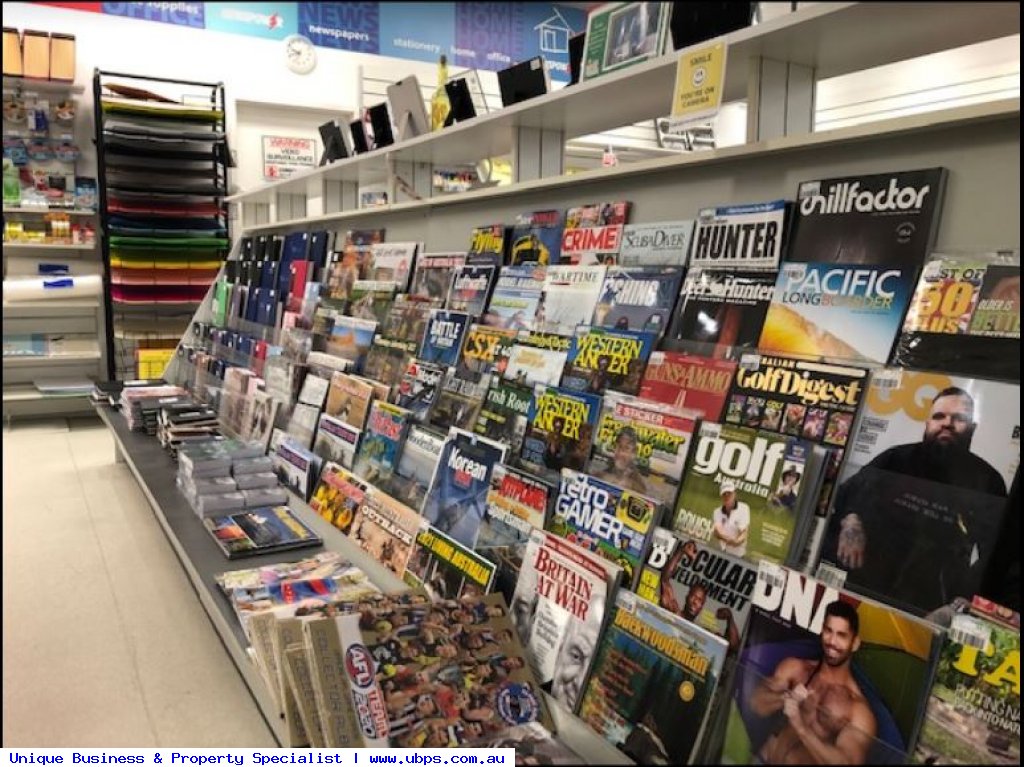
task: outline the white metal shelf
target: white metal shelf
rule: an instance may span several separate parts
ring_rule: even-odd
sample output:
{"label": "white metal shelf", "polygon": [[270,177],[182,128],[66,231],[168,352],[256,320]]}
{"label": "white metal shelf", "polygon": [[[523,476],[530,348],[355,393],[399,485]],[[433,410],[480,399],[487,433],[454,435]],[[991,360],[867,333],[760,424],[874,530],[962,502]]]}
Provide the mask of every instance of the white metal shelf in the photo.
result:
{"label": "white metal shelf", "polygon": [[[746,98],[751,64],[760,58],[811,68],[819,80],[1019,33],[1019,6],[1005,3],[822,3],[724,36],[728,49],[724,101]],[[441,166],[475,163],[484,158],[512,153],[518,131],[525,128],[558,132],[567,140],[668,114],[680,51],[651,61],[493,112],[428,135],[421,136],[229,196],[227,201],[273,203],[277,194],[306,194],[311,183],[328,182],[371,184],[386,182],[395,162]]]}
{"label": "white metal shelf", "polygon": [[414,201],[308,217],[249,227],[244,231],[249,234],[320,227],[360,218],[379,216],[385,213],[405,213],[484,202],[583,184],[592,181],[626,180],[648,174],[746,163],[758,157],[771,156],[807,149],[831,149],[889,136],[893,137],[942,129],[966,127],[1020,115],[1020,99],[1016,98],[903,117],[816,133],[785,137],[747,144],[680,155],[667,159],[657,159],[578,173]]}
{"label": "white metal shelf", "polygon": [[2,305],[4,314],[22,312],[35,314],[41,312],[52,315],[76,315],[87,314],[99,310],[102,306],[102,300],[100,296],[90,299],[64,299],[25,301],[4,301]]}
{"label": "white metal shelf", "polygon": [[52,364],[75,364],[95,361],[101,359],[101,355],[98,350],[94,352],[80,352],[64,354],[3,356],[3,367],[21,367],[46,366]]}
{"label": "white metal shelf", "polygon": [[97,211],[93,210],[72,209],[64,208],[18,207],[3,207],[3,214],[50,214],[61,213],[73,216],[78,216],[89,217],[98,215]]}
{"label": "white metal shelf", "polygon": [[84,86],[69,82],[20,77],[3,76],[3,92],[10,92],[18,89],[31,92],[50,93],[83,94],[85,90]]}
{"label": "white metal shelf", "polygon": [[46,393],[40,391],[32,385],[28,384],[3,386],[3,403],[28,402],[38,402],[50,400],[66,401],[79,399],[84,400],[89,398],[89,393],[79,393],[63,394],[50,392]]}
{"label": "white metal shelf", "polygon": [[13,241],[3,241],[3,250],[52,251],[96,251],[96,244],[48,243],[28,243]]}

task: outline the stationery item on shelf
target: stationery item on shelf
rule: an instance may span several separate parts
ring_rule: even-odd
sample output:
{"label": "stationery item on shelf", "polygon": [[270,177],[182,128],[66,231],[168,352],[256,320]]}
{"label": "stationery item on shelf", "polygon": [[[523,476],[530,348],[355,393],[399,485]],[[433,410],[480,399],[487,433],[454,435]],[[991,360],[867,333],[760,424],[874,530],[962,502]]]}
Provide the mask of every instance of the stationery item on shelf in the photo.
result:
{"label": "stationery item on shelf", "polygon": [[21,47],[23,59],[23,73],[26,78],[45,80],[50,79],[50,34],[46,32],[26,29],[23,33]]}
{"label": "stationery item on shelf", "polygon": [[[23,51],[21,34],[18,29],[11,27],[3,27],[3,77],[21,77],[24,73]],[[5,120],[8,117],[5,112]]]}
{"label": "stationery item on shelf", "polygon": [[1008,380],[1020,380],[1020,262],[1019,251],[932,253],[920,276],[891,360],[900,366],[966,375],[977,375]]}
{"label": "stationery item on shelf", "polygon": [[499,376],[504,375],[512,348],[518,338],[515,330],[472,323],[466,333],[462,356],[457,367],[458,374],[463,377],[474,375],[482,376],[488,374]]}
{"label": "stationery item on shelf", "polygon": [[543,295],[535,317],[536,326],[539,330],[571,336],[579,324],[590,324],[600,294],[606,271],[605,265],[573,266],[558,265],[547,267]]}
{"label": "stationery item on shelf", "polygon": [[465,313],[438,309],[433,311],[427,325],[418,357],[425,362],[447,366],[456,365],[461,354],[463,340],[470,323],[470,316]]}
{"label": "stationery item on shelf", "polygon": [[533,530],[544,529],[548,514],[558,492],[555,486],[539,478],[505,464],[493,467],[484,516],[478,532],[477,549],[482,551],[496,547],[523,545],[528,541]]}
{"label": "stationery item on shelf", "polygon": [[19,301],[56,300],[101,296],[103,287],[102,276],[89,274],[79,275],[57,275],[52,276],[30,277],[19,277],[3,280],[3,300],[15,302]]}
{"label": "stationery item on shelf", "polygon": [[624,591],[618,591],[608,627],[602,637],[579,711],[580,718],[639,764],[691,764],[709,723],[715,694],[723,672],[727,645],[722,639],[668,611]]}
{"label": "stationery item on shelf", "polygon": [[765,559],[777,563],[792,562],[802,549],[802,533],[806,530],[811,502],[816,496],[818,474],[810,443],[800,439],[748,428],[705,422],[700,427],[691,459],[682,483],[672,527],[678,533],[716,546],[730,554],[755,562]]}
{"label": "stationery item on shelf", "polygon": [[685,277],[673,326],[666,340],[670,348],[677,347],[706,357],[725,358],[742,351],[756,349],[768,309],[775,292],[776,274],[768,272],[719,271],[691,269]]}
{"label": "stationery item on shelf", "polygon": [[433,600],[456,599],[465,596],[480,596],[491,592],[495,575],[496,565],[483,557],[475,551],[432,527],[428,527],[418,532],[415,548],[404,576],[405,582],[412,588],[423,589]]}
{"label": "stationery item on shelf", "polygon": [[758,345],[762,351],[853,361],[887,362],[910,298],[918,265],[884,265],[787,262],[780,269],[772,301],[766,314]]}
{"label": "stationery item on shelf", "polygon": [[404,575],[415,544],[416,535],[425,524],[424,519],[413,509],[381,491],[371,486],[367,490],[355,514],[355,518],[347,535],[362,549],[400,578]]}
{"label": "stationery item on shelf", "polygon": [[380,480],[378,487],[394,497],[402,499],[409,506],[420,511],[434,475],[445,443],[445,437],[434,433],[419,425],[411,425],[401,451],[401,456],[391,476],[385,480]]}
{"label": "stationery item on shelf", "polygon": [[770,202],[701,209],[698,214],[689,264],[691,268],[734,270],[754,270],[777,271],[785,246],[785,240],[788,205],[784,199]]}
{"label": "stationery item on shelf", "polygon": [[507,446],[470,432],[452,428],[448,433],[423,505],[423,515],[432,526],[468,547],[474,547],[486,506],[491,474],[495,466],[503,462],[507,453]]}
{"label": "stationery item on shelf", "polygon": [[642,379],[639,394],[640,399],[698,412],[704,420],[720,422],[724,414],[727,397],[736,368],[736,362],[732,361],[684,354],[668,351],[652,351]]}
{"label": "stationery item on shelf", "polygon": [[553,534],[538,530],[532,533],[526,548],[521,570],[509,610],[537,679],[551,694],[571,711],[576,711],[583,695],[587,677],[594,659],[606,615],[612,612],[622,568]]}
{"label": "stationery item on shelf", "polygon": [[548,477],[556,478],[563,467],[582,471],[589,460],[601,406],[601,398],[591,394],[570,391],[551,386],[537,385],[528,415],[528,423],[520,455],[525,466],[539,472]]}
{"label": "stationery item on shelf", "polygon": [[839,479],[821,553],[821,573],[835,573],[847,589],[877,598],[920,616],[961,597],[977,594],[1007,514],[1015,513],[1006,499],[1019,465],[1020,386],[1016,385],[902,369],[875,370]]}
{"label": "stationery item on shelf", "polygon": [[618,565],[623,571],[623,586],[634,590],[638,581],[641,566],[648,550],[652,533],[661,519],[662,507],[657,500],[603,481],[585,473],[562,469],[559,490],[552,513],[545,527],[549,531]]}
{"label": "stationery item on shelf", "polygon": [[312,451],[326,461],[331,461],[348,468],[352,467],[361,433],[361,429],[356,428],[346,421],[323,412],[320,416]]}
{"label": "stationery item on shelf", "polygon": [[534,395],[533,388],[494,376],[486,393],[473,431],[494,441],[508,445],[512,456],[516,456],[520,454],[528,423],[529,412]]}
{"label": "stationery item on shelf", "polygon": [[546,270],[540,265],[527,263],[516,266],[505,266],[501,268],[486,311],[480,320],[487,325],[515,331],[538,329],[538,310],[541,306]]}
{"label": "stationery item on shelf", "polygon": [[405,435],[411,420],[411,415],[408,410],[381,400],[374,400],[371,405],[361,441],[358,449],[353,467],[354,472],[368,482],[375,484],[386,482],[393,472],[398,461],[400,452],[405,441]]}
{"label": "stationery item on shelf", "polygon": [[536,56],[498,71],[498,83],[503,106],[507,107],[544,94],[550,91],[550,76],[543,56]]}
{"label": "stationery item on shelf", "polygon": [[674,308],[679,295],[683,272],[682,267],[630,267],[610,266],[607,271],[592,318],[592,325],[620,330],[629,330],[651,332],[659,339],[668,329]]}
{"label": "stationery item on shelf", "polygon": [[517,215],[511,234],[511,248],[509,254],[510,265],[535,264],[543,266],[559,264],[564,217],[560,210],[546,210]]}
{"label": "stationery item on shelf", "polygon": [[672,408],[628,396],[609,394],[603,398],[601,413],[595,437],[593,453],[586,470],[596,477],[628,490],[654,498],[668,509],[673,509],[696,428],[697,414],[692,411]]}
{"label": "stationery item on shelf", "polygon": [[465,263],[466,253],[452,252],[450,253],[421,253],[416,261],[409,291],[410,295],[431,299],[438,299],[443,302],[447,299],[454,271]]}
{"label": "stationery item on shelf", "polygon": [[445,373],[444,366],[427,363],[417,359],[412,359],[399,380],[395,395],[395,404],[409,411],[411,420],[422,424],[428,421]]}
{"label": "stationery item on shelf", "polygon": [[626,224],[623,229],[617,262],[621,267],[687,266],[695,222],[691,220],[679,220],[640,224]]}
{"label": "stationery item on shelf", "polygon": [[578,206],[567,209],[566,214],[559,259],[560,264],[610,264],[616,262],[621,240],[622,231],[630,212],[631,203],[623,201]]}
{"label": "stationery item on shelf", "polygon": [[721,761],[733,764],[773,764],[796,758],[814,759],[800,734],[805,727],[814,727],[819,742],[833,750],[836,759],[849,764],[905,764],[918,733],[941,641],[939,629],[890,607],[862,599],[785,568],[762,568],[756,581],[745,647],[739,655]]}
{"label": "stationery item on shelf", "polygon": [[572,337],[561,381],[562,388],[602,395],[609,391],[634,394],[638,391],[643,373],[656,340],[655,333],[608,328],[580,326]]}
{"label": "stationery item on shelf", "polygon": [[669,44],[671,5],[640,2],[614,2],[604,4],[590,10],[588,14],[581,80],[586,81],[658,57],[665,52]]}
{"label": "stationery item on shelf", "polygon": [[299,548],[322,545],[322,540],[296,516],[288,506],[277,506],[206,519],[202,522],[225,556],[230,559],[276,552]]}
{"label": "stationery item on shelf", "polygon": [[310,507],[320,516],[347,536],[349,532],[357,512],[365,497],[369,485],[337,463],[328,461],[325,464],[316,487],[309,501]]}
{"label": "stationery item on shelf", "polygon": [[914,270],[922,265],[935,240],[948,174],[946,168],[931,168],[920,170],[902,171],[801,182],[797,190],[796,211],[786,260],[794,262],[884,266]]}

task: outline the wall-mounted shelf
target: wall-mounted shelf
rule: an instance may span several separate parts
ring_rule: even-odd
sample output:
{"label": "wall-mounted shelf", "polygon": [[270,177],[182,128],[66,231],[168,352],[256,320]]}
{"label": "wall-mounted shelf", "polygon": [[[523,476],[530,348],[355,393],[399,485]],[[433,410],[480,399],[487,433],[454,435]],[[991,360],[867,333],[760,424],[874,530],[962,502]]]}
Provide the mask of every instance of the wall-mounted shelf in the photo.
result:
{"label": "wall-mounted shelf", "polygon": [[88,314],[96,311],[102,307],[102,300],[99,296],[91,299],[65,299],[22,301],[5,301],[2,306],[4,314],[15,313],[43,313],[47,315],[73,315]]}
{"label": "wall-mounted shelf", "polygon": [[4,76],[2,82],[3,92],[9,92],[15,90],[43,93],[68,94],[83,94],[85,90],[84,86],[69,82],[49,80],[45,80],[34,78]]}
{"label": "wall-mounted shelf", "polygon": [[53,364],[71,364],[94,361],[101,359],[101,354],[98,350],[94,352],[78,352],[65,354],[10,356],[3,356],[3,367],[35,367]]}
{"label": "wall-mounted shelf", "polygon": [[55,214],[62,213],[71,216],[84,216],[86,217],[99,215],[96,210],[85,210],[62,208],[22,207],[3,207],[3,214]]}
{"label": "wall-mounted shelf", "polygon": [[93,251],[97,249],[95,244],[48,243],[37,243],[9,242],[5,241],[3,244],[3,250],[26,250],[49,251]]}
{"label": "wall-mounted shelf", "polygon": [[[444,129],[232,195],[229,202],[270,206],[270,221],[286,218],[278,214],[280,196],[305,196],[310,214],[357,208],[358,185],[392,183],[399,174],[422,196],[428,196],[431,167],[473,164],[485,158],[513,153],[514,177],[525,180],[561,175],[564,141],[668,114],[679,51],[664,57],[539,97]],[[788,125],[773,135],[810,132],[814,81],[1019,33],[1019,8],[1009,4],[822,3],[724,36],[728,49],[724,101],[747,99],[756,116],[757,130],[750,138],[773,136],[769,123],[780,120]],[[764,71],[783,68],[782,81]]]}

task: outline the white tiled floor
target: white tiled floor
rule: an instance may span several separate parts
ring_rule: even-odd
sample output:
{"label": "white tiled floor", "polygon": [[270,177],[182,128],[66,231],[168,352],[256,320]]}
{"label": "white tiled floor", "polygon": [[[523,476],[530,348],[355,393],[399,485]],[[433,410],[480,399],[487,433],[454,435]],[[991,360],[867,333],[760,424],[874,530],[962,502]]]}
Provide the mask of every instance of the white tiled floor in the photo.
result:
{"label": "white tiled floor", "polygon": [[274,739],[201,606],[169,543],[126,466],[114,463],[113,441],[98,419],[14,423],[3,436],[3,746],[59,747],[274,746]]}

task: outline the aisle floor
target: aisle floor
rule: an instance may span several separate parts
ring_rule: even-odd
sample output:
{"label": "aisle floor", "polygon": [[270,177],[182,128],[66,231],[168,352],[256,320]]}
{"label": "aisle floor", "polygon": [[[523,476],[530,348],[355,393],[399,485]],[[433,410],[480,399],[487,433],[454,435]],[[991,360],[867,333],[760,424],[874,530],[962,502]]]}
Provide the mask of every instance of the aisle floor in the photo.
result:
{"label": "aisle floor", "polygon": [[115,463],[113,441],[98,419],[14,422],[3,434],[3,747],[137,747],[274,746],[273,737],[202,607],[170,545],[127,466]]}

